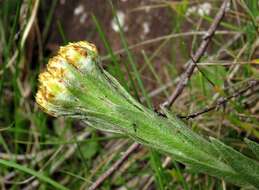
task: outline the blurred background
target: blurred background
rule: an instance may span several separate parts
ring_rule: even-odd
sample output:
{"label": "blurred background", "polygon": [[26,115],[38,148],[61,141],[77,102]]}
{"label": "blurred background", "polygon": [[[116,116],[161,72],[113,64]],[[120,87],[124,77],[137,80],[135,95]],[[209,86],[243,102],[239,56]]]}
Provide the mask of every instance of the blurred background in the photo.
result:
{"label": "blurred background", "polygon": [[[36,104],[34,99],[37,89],[37,78],[40,71],[44,70],[49,58],[55,55],[59,47],[70,42],[85,40],[96,44],[100,55],[101,65],[120,81],[120,82],[133,96],[152,109],[158,109],[160,104],[166,100],[174,90],[180,75],[186,67],[186,63],[197,49],[204,35],[212,22],[222,2],[218,0],[203,1],[199,0],[73,0],[0,0],[0,159],[7,161],[5,166],[0,165],[0,189],[61,189],[65,187],[69,189],[88,189],[95,181],[118,161],[133,142],[124,136],[101,132],[84,125],[79,121],[62,118],[54,118],[43,113]],[[182,94],[173,105],[172,110],[177,115],[185,116],[197,112],[214,105],[223,98],[232,97],[224,104],[185,122],[195,131],[204,135],[215,137],[248,155],[249,153],[241,140],[246,137],[258,142],[259,138],[259,86],[246,90],[236,96],[234,95],[248,86],[250,81],[259,80],[259,27],[259,4],[257,0],[233,0],[228,4],[227,11],[206,52],[198,64],[199,69],[194,72],[190,81]],[[139,189],[239,189],[221,180],[190,170],[162,153],[140,146],[122,164],[116,171],[105,180],[98,189],[116,189],[120,190]]]}

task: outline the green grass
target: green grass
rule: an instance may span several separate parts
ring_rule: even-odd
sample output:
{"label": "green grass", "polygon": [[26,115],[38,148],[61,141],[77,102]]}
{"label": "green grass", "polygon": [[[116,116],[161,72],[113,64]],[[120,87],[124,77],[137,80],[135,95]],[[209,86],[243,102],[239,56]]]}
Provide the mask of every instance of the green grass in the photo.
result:
{"label": "green grass", "polygon": [[3,166],[14,168],[14,169],[22,171],[31,175],[38,178],[39,179],[51,185],[52,186],[56,189],[65,190],[67,190],[67,188],[58,183],[50,178],[46,176],[40,172],[38,172],[26,167],[26,166],[21,165],[11,161],[8,161],[0,159],[0,164]]}
{"label": "green grass", "polygon": [[[54,28],[60,37],[62,45],[75,40],[67,36],[66,22],[61,18],[56,18],[55,14],[59,6],[59,1],[53,1],[49,4],[45,1],[40,1],[37,11],[37,21],[33,25],[33,35],[29,34],[23,39],[24,34],[32,15],[34,1],[8,0],[0,3],[0,163],[0,188],[19,189],[31,186],[33,182],[38,182],[37,189],[84,189],[88,187],[114,163],[133,142],[122,135],[108,134],[86,127],[79,121],[73,121],[62,118],[53,118],[43,113],[35,103],[34,97],[37,90],[37,78],[40,71],[45,68],[46,63],[55,50],[50,50],[48,45]],[[174,113],[184,115],[195,112],[213,104],[221,97],[226,97],[234,93],[236,89],[245,87],[248,79],[259,79],[258,64],[237,64],[241,62],[249,62],[253,59],[258,58],[258,24],[257,20],[259,13],[258,2],[254,0],[239,0],[234,2],[220,26],[220,30],[240,32],[240,38],[234,39],[235,34],[223,35],[217,35],[213,38],[208,53],[202,58],[201,63],[216,63],[199,67],[214,84],[214,88],[199,71],[194,73],[187,87],[172,109]],[[200,42],[200,35],[175,38],[168,38],[154,43],[151,50],[146,46],[131,49],[131,44],[128,39],[131,33],[123,31],[122,26],[117,34],[118,46],[123,49],[122,58],[116,52],[108,31],[109,24],[104,25],[97,6],[88,19],[94,28],[84,40],[94,41],[88,36],[94,36],[100,40],[105,49],[99,53],[110,58],[102,63],[109,72],[134,96],[151,109],[157,108],[174,90],[174,85],[163,88],[152,97],[149,96],[170,82],[174,82],[182,71],[191,51],[195,51]],[[100,189],[112,189],[116,187],[127,187],[127,189],[186,189],[237,189],[234,185],[185,167],[173,159],[163,167],[167,154],[142,146],[137,153],[132,154],[122,167],[106,180]],[[249,96],[244,95],[232,100],[223,107],[186,122],[193,130],[207,137],[213,136],[255,160],[258,155],[258,145],[247,139],[245,144],[243,138],[251,139],[255,142],[259,142],[258,101],[258,88],[256,93]],[[156,3],[160,8],[151,8],[149,14],[161,9],[167,12],[168,31],[181,34],[187,31],[202,31],[207,29],[220,5],[218,1],[212,1],[213,6],[212,13],[207,16],[201,16],[194,14],[188,17],[184,15],[188,8],[196,5],[187,0],[177,4],[171,3]],[[252,172],[249,167],[240,168],[238,160],[232,166],[238,170],[244,170],[245,178],[253,180]],[[121,9],[117,3],[111,6],[110,1],[104,1],[111,15],[116,16],[116,10]],[[218,142],[214,141],[218,149],[227,153],[234,151],[228,149]],[[220,66],[220,61],[234,64],[230,66]],[[229,161],[233,158],[229,155],[225,158]],[[133,15],[128,9],[127,16]],[[133,37],[140,41],[139,36]],[[146,6],[153,6],[146,2]],[[31,41],[33,46],[28,46]]]}

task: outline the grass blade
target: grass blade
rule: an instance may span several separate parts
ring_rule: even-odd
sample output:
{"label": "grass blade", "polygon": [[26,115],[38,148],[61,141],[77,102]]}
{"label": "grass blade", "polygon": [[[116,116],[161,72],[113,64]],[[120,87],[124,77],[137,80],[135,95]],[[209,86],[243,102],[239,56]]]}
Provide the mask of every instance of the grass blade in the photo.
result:
{"label": "grass blade", "polygon": [[67,188],[53,180],[41,173],[24,166],[11,161],[4,160],[0,159],[0,163],[1,165],[17,169],[18,170],[22,171],[36,177],[40,180],[45,182],[51,185],[57,189],[64,190],[68,190]]}

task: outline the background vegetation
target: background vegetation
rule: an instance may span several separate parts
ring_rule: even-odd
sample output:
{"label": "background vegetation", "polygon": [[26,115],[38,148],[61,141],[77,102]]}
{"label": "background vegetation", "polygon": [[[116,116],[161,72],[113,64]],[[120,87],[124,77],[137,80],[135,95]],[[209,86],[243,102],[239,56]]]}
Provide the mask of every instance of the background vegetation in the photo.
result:
{"label": "background vegetation", "polygon": [[[1,0],[0,5],[0,160],[0,189],[87,189],[92,185],[123,156],[133,142],[124,136],[101,132],[86,126],[78,121],[51,117],[39,110],[34,98],[37,88],[37,78],[39,73],[45,66],[49,58],[54,55],[60,45],[64,45],[71,41],[87,40],[96,44],[100,52],[103,67],[119,80],[124,87],[141,102],[152,109],[158,109],[160,104],[166,100],[174,90],[180,75],[184,70],[187,62],[196,50],[222,2],[218,1],[169,1],[157,0],[143,1],[136,0],[98,1],[82,0],[75,1],[65,0]],[[247,155],[254,157],[243,141],[244,137],[259,142],[259,85],[234,95],[249,85],[249,81],[259,80],[259,43],[258,32],[259,6],[257,0],[233,0],[229,5],[226,13],[207,51],[197,65],[199,69],[196,69],[184,91],[171,108],[174,113],[182,117],[193,130],[207,137],[213,136]],[[238,189],[238,187],[219,179],[195,172],[162,153],[140,146],[130,153],[116,170],[97,189]],[[191,119],[186,119],[184,116],[215,106],[212,110]],[[234,97],[218,106],[219,101],[228,97]],[[121,27],[116,24],[116,18],[120,21]]]}

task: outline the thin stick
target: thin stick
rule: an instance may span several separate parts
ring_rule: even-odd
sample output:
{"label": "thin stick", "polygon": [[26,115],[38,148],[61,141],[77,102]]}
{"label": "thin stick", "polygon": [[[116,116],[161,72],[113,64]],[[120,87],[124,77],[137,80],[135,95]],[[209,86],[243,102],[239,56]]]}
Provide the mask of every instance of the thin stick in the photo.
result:
{"label": "thin stick", "polygon": [[[143,41],[136,44],[131,45],[127,48],[130,50],[135,49],[135,48],[147,45],[154,43],[161,42],[159,41],[170,39],[181,37],[185,37],[197,35],[203,35],[207,34],[207,31],[190,31],[188,32],[176,33],[172,33],[167,35],[161,36]],[[218,30],[220,31],[215,31],[215,35],[228,35],[232,34],[241,35],[242,33],[243,32],[230,31],[222,30]],[[120,50],[115,50],[114,53],[115,55],[125,53],[125,49],[118,49]],[[110,57],[110,55],[104,55],[102,56],[101,57],[101,61],[104,61],[109,59]]]}
{"label": "thin stick", "polygon": [[88,190],[94,190],[98,189],[99,186],[111,175],[128,159],[131,154],[137,150],[140,146],[141,145],[137,143],[133,143],[127,150],[122,157],[118,160],[104,173],[90,186]]}
{"label": "thin stick", "polygon": [[215,32],[219,24],[224,16],[226,9],[227,5],[229,2],[229,0],[224,0],[224,1],[221,6],[210,27],[207,32],[204,36],[200,45],[200,46],[192,58],[192,59],[187,62],[188,67],[187,68],[184,73],[180,76],[180,80],[176,87],[175,91],[172,94],[168,99],[168,100],[163,103],[162,106],[163,107],[170,108],[177,98],[180,96],[188,82],[196,66],[196,64],[201,58],[205,52],[207,48],[209,43],[214,35]]}
{"label": "thin stick", "polygon": [[259,80],[255,81],[250,81],[248,86],[245,88],[236,92],[230,96],[227,97],[222,99],[219,99],[213,106],[209,107],[206,108],[198,112],[185,116],[179,116],[177,117],[188,119],[186,120],[191,119],[192,119],[202,114],[206,113],[215,109],[220,106],[225,104],[230,100],[233,98],[235,98],[242,95],[243,94],[249,90],[253,88],[258,85],[259,85]]}

